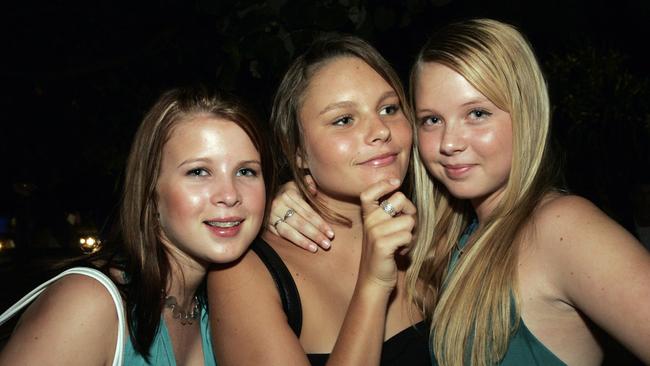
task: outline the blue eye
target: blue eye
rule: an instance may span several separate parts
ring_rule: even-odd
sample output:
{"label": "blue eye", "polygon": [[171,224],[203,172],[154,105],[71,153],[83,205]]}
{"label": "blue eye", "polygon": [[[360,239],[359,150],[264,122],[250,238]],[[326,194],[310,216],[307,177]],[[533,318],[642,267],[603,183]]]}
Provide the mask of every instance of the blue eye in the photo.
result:
{"label": "blue eye", "polygon": [[254,177],[258,176],[258,172],[256,170],[248,168],[242,168],[238,170],[236,175],[239,176],[245,176]]}
{"label": "blue eye", "polygon": [[352,117],[348,116],[344,116],[335,120],[332,124],[338,126],[343,126],[348,125],[352,123]]}
{"label": "blue eye", "polygon": [[470,114],[471,116],[478,119],[489,117],[493,114],[483,109],[475,109],[470,112]]}
{"label": "blue eye", "polygon": [[382,108],[379,113],[381,115],[393,115],[398,112],[400,108],[399,107],[398,105],[389,105]]}
{"label": "blue eye", "polygon": [[186,175],[191,176],[205,176],[209,175],[209,173],[206,169],[202,168],[196,168],[189,170],[186,174]]}

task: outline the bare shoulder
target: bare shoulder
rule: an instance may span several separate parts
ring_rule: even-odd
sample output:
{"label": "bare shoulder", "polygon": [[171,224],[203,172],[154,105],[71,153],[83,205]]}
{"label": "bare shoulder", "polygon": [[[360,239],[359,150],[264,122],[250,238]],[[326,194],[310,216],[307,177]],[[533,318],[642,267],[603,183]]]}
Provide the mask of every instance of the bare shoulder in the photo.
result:
{"label": "bare shoulder", "polygon": [[288,325],[279,294],[274,281],[265,265],[253,250],[249,249],[237,262],[215,266],[208,275],[208,293],[212,339],[216,357],[221,365],[256,365],[260,364],[273,365],[293,364],[300,365],[305,356],[297,338]]}
{"label": "bare shoulder", "polygon": [[272,278],[266,266],[255,252],[250,247],[238,260],[231,263],[215,265],[208,274],[208,286],[210,290],[209,295],[217,294],[220,296],[226,291],[235,290],[242,291],[248,288],[255,289],[262,289],[274,285]]}
{"label": "bare shoulder", "polygon": [[535,235],[530,237],[535,249],[534,260],[543,265],[546,276],[563,301],[571,305],[612,335],[646,362],[650,362],[650,352],[647,347],[650,337],[650,307],[642,305],[650,303],[650,254],[634,236],[586,199],[577,196],[549,194],[533,214],[530,226]]}
{"label": "bare shoulder", "polygon": [[609,219],[605,214],[590,201],[582,197],[575,195],[568,195],[557,193],[550,193],[546,195],[533,214],[536,225],[541,225],[546,228],[550,225],[560,228],[574,228],[575,224],[581,225],[589,224],[591,220],[604,219]]}
{"label": "bare shoulder", "polygon": [[[25,364],[102,364],[112,359],[117,335],[118,321],[114,302],[105,287],[95,279],[82,275],[70,274],[50,285],[24,312],[2,354],[0,361],[10,364],[14,362]],[[79,345],[83,345],[88,352],[78,353]],[[56,354],[51,353],[56,348]]]}
{"label": "bare shoulder", "polygon": [[617,242],[629,243],[634,241],[634,237],[590,201],[579,196],[550,193],[542,201],[532,215],[531,226],[535,234],[533,237],[541,250],[556,251],[565,256],[571,253],[572,249],[583,250],[593,246],[614,244],[613,239]]}

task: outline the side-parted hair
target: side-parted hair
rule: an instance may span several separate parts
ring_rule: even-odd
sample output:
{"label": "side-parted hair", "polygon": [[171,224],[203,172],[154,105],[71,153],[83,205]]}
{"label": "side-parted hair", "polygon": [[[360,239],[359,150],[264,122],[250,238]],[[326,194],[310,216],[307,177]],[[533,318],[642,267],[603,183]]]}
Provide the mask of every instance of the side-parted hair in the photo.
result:
{"label": "side-parted hair", "polygon": [[[283,78],[279,86],[274,99],[270,121],[277,144],[281,147],[285,160],[278,163],[287,167],[302,194],[314,209],[318,213],[328,221],[344,224],[350,224],[350,220],[345,217],[330,210],[320,201],[309,193],[305,180],[305,176],[310,173],[298,165],[297,160],[298,156],[305,162],[305,150],[299,111],[303,103],[303,97],[312,77],[318,70],[331,61],[338,58],[349,57],[357,58],[363,61],[382,77],[395,91],[399,99],[401,107],[409,121],[413,121],[412,114],[399,78],[394,70],[375,48],[365,41],[355,36],[343,35],[329,35],[314,41],[307,50],[292,63]],[[402,188],[408,193],[411,191],[412,170],[410,168]],[[279,171],[283,166],[278,166]]]}
{"label": "side-parted hair", "polygon": [[[550,120],[550,104],[545,80],[531,47],[523,35],[511,25],[488,19],[476,19],[448,25],[433,35],[420,51],[411,73],[411,102],[417,104],[417,96],[413,94],[421,65],[434,62],[443,64],[461,75],[475,88],[499,108],[509,113],[512,121],[513,149],[511,169],[502,200],[476,233],[452,273],[448,273],[451,253],[463,230],[475,216],[469,202],[453,197],[442,184],[429,174],[419,157],[417,138],[414,147],[415,201],[418,208],[418,239],[412,255],[412,264],[407,273],[409,293],[431,320],[432,350],[442,366],[467,364],[470,355],[472,365],[496,364],[505,355],[510,335],[518,327],[519,313],[517,285],[517,251],[522,238],[520,230],[542,198],[552,187],[555,176],[553,166],[549,165],[547,148]],[[418,280],[425,284],[424,289],[417,287]]]}
{"label": "side-parted hair", "polygon": [[[118,225],[119,240],[114,243],[118,259],[110,258],[102,268],[106,271],[112,267],[123,270],[126,274],[126,282],[122,287],[126,301],[127,314],[131,340],[137,352],[148,358],[150,347],[160,322],[163,305],[161,291],[165,289],[170,273],[169,257],[160,239],[161,230],[157,218],[157,183],[160,173],[164,147],[178,124],[199,115],[212,116],[233,122],[243,129],[259,152],[267,197],[275,190],[275,173],[269,144],[262,134],[259,120],[243,103],[232,96],[199,88],[175,89],[165,92],[147,113],[136,132],[128,158]],[[95,258],[106,257],[101,251]],[[269,204],[264,215],[268,216]]]}

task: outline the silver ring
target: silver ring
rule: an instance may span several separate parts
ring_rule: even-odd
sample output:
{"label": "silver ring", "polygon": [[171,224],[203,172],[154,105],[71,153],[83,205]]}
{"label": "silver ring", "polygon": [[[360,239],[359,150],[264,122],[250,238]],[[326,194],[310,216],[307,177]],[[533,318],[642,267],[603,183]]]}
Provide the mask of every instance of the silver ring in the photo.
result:
{"label": "silver ring", "polygon": [[383,210],[385,212],[391,216],[392,217],[394,217],[396,214],[397,213],[394,206],[389,202],[386,200],[385,200],[380,203],[380,206]]}
{"label": "silver ring", "polygon": [[272,224],[277,230],[277,226],[280,222],[284,222],[284,220],[285,219],[281,218],[277,220]]}
{"label": "silver ring", "polygon": [[293,209],[289,208],[286,212],[282,220],[284,221],[295,214],[295,211]]}

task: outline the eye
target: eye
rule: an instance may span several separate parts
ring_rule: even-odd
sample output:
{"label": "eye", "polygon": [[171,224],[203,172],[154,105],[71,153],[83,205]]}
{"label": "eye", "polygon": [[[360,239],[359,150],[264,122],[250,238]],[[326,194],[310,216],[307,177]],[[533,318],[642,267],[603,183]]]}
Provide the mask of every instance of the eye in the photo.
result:
{"label": "eye", "polygon": [[332,124],[338,126],[345,126],[351,124],[353,120],[351,116],[344,116],[335,120]]}
{"label": "eye", "polygon": [[380,116],[381,115],[393,115],[399,111],[400,107],[397,105],[388,105],[384,107],[379,111]]}
{"label": "eye", "polygon": [[428,126],[435,125],[441,123],[441,121],[438,117],[434,116],[425,116],[421,118],[420,117],[421,125],[424,126]]}
{"label": "eye", "polygon": [[208,176],[209,174],[209,173],[206,169],[202,168],[195,168],[190,170],[185,174],[188,176]]}
{"label": "eye", "polygon": [[470,112],[470,116],[477,119],[481,119],[486,118],[492,115],[493,114],[483,109],[475,109],[471,111]]}
{"label": "eye", "polygon": [[254,177],[258,176],[258,174],[257,170],[249,168],[242,168],[238,170],[236,174],[238,176],[243,176]]}

